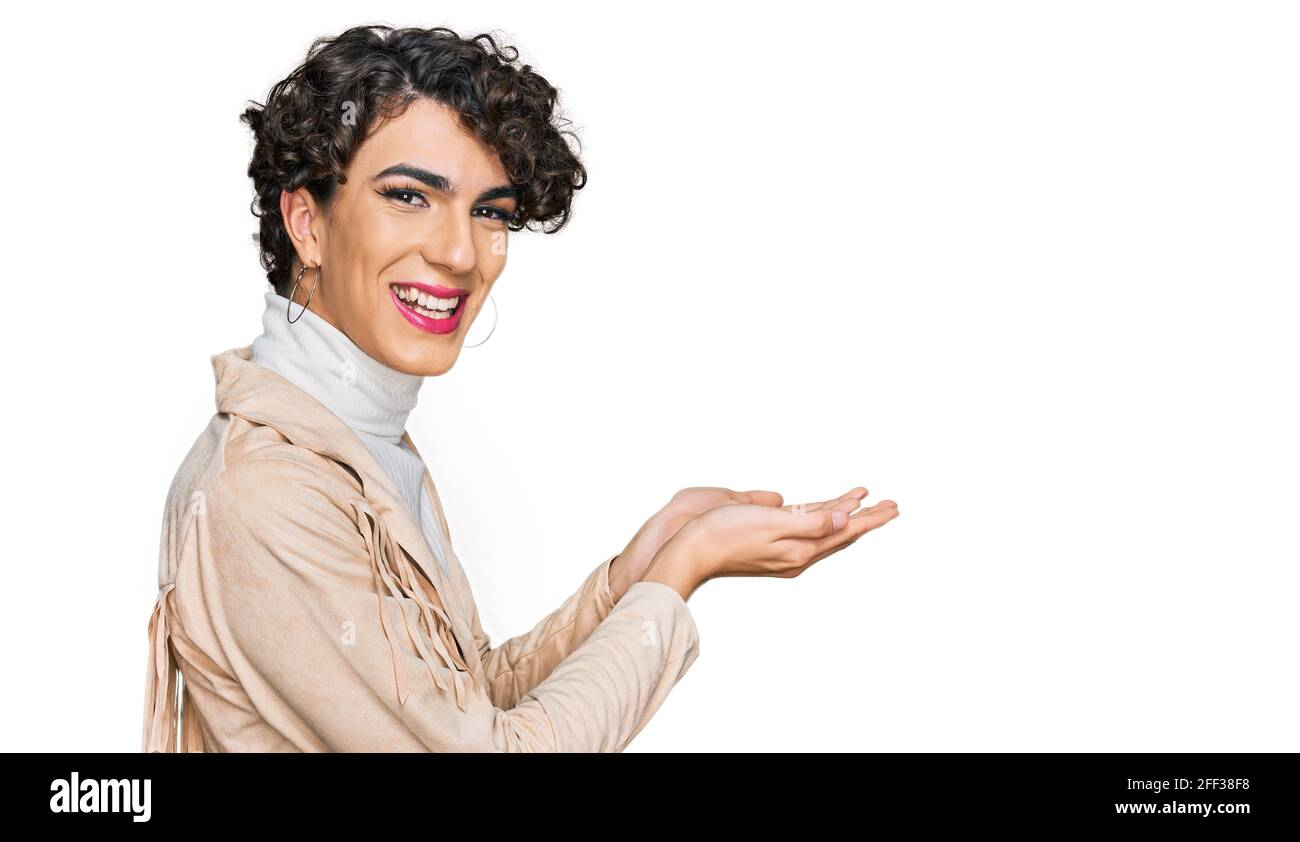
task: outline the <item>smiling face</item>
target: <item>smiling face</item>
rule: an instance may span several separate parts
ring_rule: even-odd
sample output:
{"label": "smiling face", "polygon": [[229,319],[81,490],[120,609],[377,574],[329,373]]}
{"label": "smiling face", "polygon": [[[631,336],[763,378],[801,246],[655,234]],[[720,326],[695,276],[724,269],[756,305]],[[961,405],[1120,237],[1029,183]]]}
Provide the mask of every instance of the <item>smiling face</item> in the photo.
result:
{"label": "smiling face", "polygon": [[281,194],[281,211],[298,257],[292,278],[304,264],[310,267],[303,276],[293,301],[305,304],[315,282],[321,283],[310,298],[310,309],[339,329],[372,358],[404,373],[432,376],[447,372],[457,359],[465,337],[506,264],[507,221],[519,199],[498,156],[461,127],[455,109],[423,97],[373,133],[359,147],[326,212],[305,188]]}

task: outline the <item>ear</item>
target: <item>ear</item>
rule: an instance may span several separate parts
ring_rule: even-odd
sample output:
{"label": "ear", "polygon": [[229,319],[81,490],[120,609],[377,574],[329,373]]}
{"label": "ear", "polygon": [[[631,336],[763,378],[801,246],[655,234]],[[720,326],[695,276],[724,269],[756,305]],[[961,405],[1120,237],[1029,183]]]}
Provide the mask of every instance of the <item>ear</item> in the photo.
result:
{"label": "ear", "polygon": [[286,231],[294,245],[300,264],[307,267],[315,267],[320,265],[323,251],[323,221],[319,205],[306,187],[301,187],[293,191],[282,191],[280,198],[280,211]]}

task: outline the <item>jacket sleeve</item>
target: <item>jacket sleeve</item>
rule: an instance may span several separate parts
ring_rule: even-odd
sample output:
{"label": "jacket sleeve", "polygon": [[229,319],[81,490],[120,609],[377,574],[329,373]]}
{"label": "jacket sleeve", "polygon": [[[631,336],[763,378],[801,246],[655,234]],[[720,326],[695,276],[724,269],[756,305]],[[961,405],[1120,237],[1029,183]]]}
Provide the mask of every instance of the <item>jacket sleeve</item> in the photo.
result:
{"label": "jacket sleeve", "polygon": [[[616,603],[609,582],[610,567],[618,554],[603,561],[588,575],[579,588],[566,599],[560,607],[537,622],[529,632],[509,639],[494,647],[482,625],[472,587],[459,564],[453,568],[459,585],[470,597],[470,625],[479,657],[487,676],[487,692],[495,705],[511,708],[539,683],[550,675],[553,669],[579,646],[609,614]],[[432,477],[427,477],[434,490],[431,501],[443,533],[451,545],[451,529]]]}
{"label": "jacket sleeve", "polygon": [[[698,656],[698,631],[684,599],[674,588],[657,582],[636,582],[600,621],[597,610],[575,604],[592,595],[601,570],[594,571],[581,591],[529,634],[503,645],[497,664],[545,678],[500,706],[464,659],[482,654],[461,652],[438,599],[425,592],[408,560],[364,501],[317,456],[258,456],[226,467],[208,490],[204,517],[209,574],[199,592],[232,673],[260,715],[302,750],[370,751],[621,752],[650,719]],[[595,626],[579,642],[578,627]]]}
{"label": "jacket sleeve", "polygon": [[[513,637],[494,647],[482,626],[470,583],[459,569],[460,585],[470,596],[470,624],[480,660],[487,676],[488,694],[496,705],[508,708],[516,704],[543,680],[566,658],[609,616],[616,604],[609,582],[610,567],[617,554],[603,561],[590,572],[578,589],[555,610],[536,623],[529,632]],[[443,530],[450,541],[450,530],[439,506]]]}

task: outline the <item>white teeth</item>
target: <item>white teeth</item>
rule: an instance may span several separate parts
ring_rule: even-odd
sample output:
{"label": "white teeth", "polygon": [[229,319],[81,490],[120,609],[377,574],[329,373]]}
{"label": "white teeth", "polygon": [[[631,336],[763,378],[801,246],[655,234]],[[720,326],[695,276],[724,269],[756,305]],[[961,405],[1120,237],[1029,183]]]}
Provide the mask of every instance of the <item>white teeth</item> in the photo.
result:
{"label": "white teeth", "polygon": [[413,287],[397,287],[397,294],[400,299],[406,302],[411,309],[427,317],[435,319],[443,319],[451,317],[451,310],[460,303],[460,296],[448,299],[434,297]]}
{"label": "white teeth", "polygon": [[397,287],[397,294],[400,299],[409,303],[416,310],[436,318],[449,316],[449,311],[458,305],[460,301],[460,296],[449,298],[438,298],[413,287]]}

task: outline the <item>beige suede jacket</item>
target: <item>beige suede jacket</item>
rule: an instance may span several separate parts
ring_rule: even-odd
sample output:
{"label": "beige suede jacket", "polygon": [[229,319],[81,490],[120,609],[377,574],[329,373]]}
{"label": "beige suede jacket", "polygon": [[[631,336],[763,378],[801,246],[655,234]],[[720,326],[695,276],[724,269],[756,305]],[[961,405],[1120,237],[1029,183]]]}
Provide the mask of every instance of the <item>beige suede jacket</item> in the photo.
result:
{"label": "beige suede jacket", "polygon": [[178,469],[167,497],[161,534],[157,600],[150,620],[143,751],[304,751],[619,752],[639,733],[698,656],[698,632],[685,600],[674,588],[659,582],[636,582],[616,603],[608,586],[610,558],[598,565],[572,595],[530,631],[493,647],[483,631],[468,580],[451,546],[450,531],[430,474],[423,479],[447,540],[450,574],[446,577],[413,517],[380,465],[341,419],[281,376],[250,361],[249,346],[213,355],[217,411]]}

